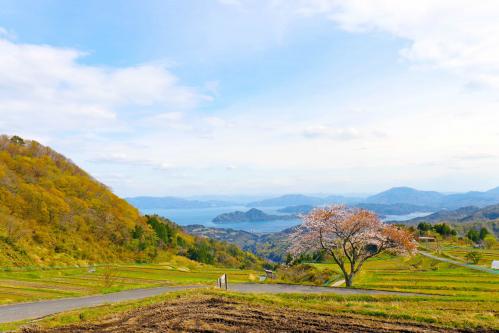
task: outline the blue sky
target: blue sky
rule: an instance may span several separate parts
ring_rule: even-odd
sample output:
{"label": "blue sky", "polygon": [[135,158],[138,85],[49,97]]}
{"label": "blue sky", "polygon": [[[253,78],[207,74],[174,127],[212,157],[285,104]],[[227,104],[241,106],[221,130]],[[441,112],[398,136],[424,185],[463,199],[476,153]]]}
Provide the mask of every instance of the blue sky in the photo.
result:
{"label": "blue sky", "polygon": [[293,192],[320,193],[376,192],[392,186],[404,185],[445,191],[482,190],[499,185],[498,114],[499,96],[499,43],[498,4],[486,1],[466,11],[468,1],[422,1],[401,3],[397,1],[276,0],[130,1],[0,1],[0,132],[35,139],[65,154],[120,195],[276,194]]}

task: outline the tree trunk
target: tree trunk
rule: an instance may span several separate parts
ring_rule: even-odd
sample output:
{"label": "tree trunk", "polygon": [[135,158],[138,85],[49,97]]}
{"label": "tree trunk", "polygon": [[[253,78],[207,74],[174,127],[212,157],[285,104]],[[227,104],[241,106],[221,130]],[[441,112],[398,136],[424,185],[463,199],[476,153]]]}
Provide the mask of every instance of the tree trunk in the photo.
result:
{"label": "tree trunk", "polygon": [[353,281],[355,274],[353,273],[349,273],[351,274],[345,274],[345,283],[347,288],[348,288],[352,287]]}

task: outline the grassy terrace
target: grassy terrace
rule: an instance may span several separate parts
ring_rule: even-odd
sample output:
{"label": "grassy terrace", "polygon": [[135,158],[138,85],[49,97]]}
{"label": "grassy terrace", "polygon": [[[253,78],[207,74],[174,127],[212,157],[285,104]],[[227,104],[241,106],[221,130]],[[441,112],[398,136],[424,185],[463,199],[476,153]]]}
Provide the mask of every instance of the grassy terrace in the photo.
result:
{"label": "grassy terrace", "polygon": [[[430,297],[401,298],[368,297],[369,300],[354,299],[350,301],[344,301],[334,305],[335,311],[345,311],[397,318],[403,318],[432,323],[439,323],[452,326],[463,327],[474,327],[481,326],[499,328],[499,276],[433,260],[419,255],[411,258],[393,257],[383,257],[371,260],[367,262],[364,269],[357,278],[354,284],[356,288],[363,288],[422,293],[434,295]],[[323,268],[335,266],[330,264],[320,264],[316,265]]]}
{"label": "grassy terrace", "polygon": [[60,268],[56,269],[24,268],[13,270],[9,269],[0,271],[0,304],[4,304],[56,298],[71,297],[113,292],[130,289],[170,285],[215,284],[217,277],[223,273],[229,273],[232,282],[247,282],[256,276],[257,272],[234,269],[219,268],[194,262],[182,257],[172,257],[167,263],[157,264],[131,265],[115,265],[110,268],[102,267],[97,267],[95,272],[89,272],[89,268]]}
{"label": "grassy terrace", "polygon": [[477,249],[467,246],[445,245],[440,250],[441,254],[453,259],[458,260],[462,260],[460,261],[466,262],[466,254],[473,251],[480,253],[481,257],[477,265],[479,265],[490,268],[493,260],[499,260],[499,249]]}
{"label": "grassy terrace", "polygon": [[421,249],[438,256],[445,257],[465,263],[467,262],[466,255],[471,252],[478,252],[481,257],[477,265],[490,268],[493,260],[499,260],[499,245],[496,245],[493,249],[475,248],[468,241],[464,240],[441,240],[437,243],[427,243],[421,244]]}
{"label": "grassy terrace", "polygon": [[[271,295],[243,294],[213,290],[197,290],[172,293],[136,302],[130,302],[74,311],[49,317],[37,323],[43,327],[50,327],[82,322],[99,321],[105,317],[140,307],[180,298],[193,299],[210,296],[273,307],[280,311],[285,308],[363,318],[373,318],[396,322],[410,322],[450,327],[499,329],[499,276],[452,265],[420,256],[408,258],[386,256],[381,258],[369,261],[355,282],[355,287],[424,293],[432,296],[405,297],[401,296],[367,295],[313,295],[291,294]],[[211,284],[222,270],[190,262],[173,262],[161,265],[119,266],[119,280],[113,290],[164,284],[185,284],[202,283]],[[75,296],[102,291],[99,272],[89,273],[81,269],[22,272],[4,272],[1,276],[2,283],[10,280],[16,283],[40,283],[45,284],[44,290],[56,289],[60,292],[67,292],[71,288]],[[228,274],[231,281],[250,281],[256,272],[234,270]],[[22,287],[17,291],[27,293],[25,300],[32,299],[37,288]],[[23,322],[0,325],[0,330],[16,328]],[[315,264],[320,268],[336,268],[331,264]],[[68,295],[60,294],[51,297],[60,297]]]}
{"label": "grassy terrace", "polygon": [[[410,258],[388,256],[372,259],[365,264],[363,270],[355,279],[354,287],[361,288],[423,293],[437,295],[459,296],[474,299],[485,299],[496,298],[499,291],[499,275],[491,274],[453,265],[418,255]],[[320,268],[331,268],[337,270],[334,264],[313,264]]]}

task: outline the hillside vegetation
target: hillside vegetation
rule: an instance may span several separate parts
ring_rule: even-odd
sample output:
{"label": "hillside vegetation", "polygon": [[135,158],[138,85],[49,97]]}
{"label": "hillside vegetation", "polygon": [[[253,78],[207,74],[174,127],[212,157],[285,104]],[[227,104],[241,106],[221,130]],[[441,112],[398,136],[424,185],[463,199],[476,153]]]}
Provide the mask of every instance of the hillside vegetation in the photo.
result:
{"label": "hillside vegetation", "polygon": [[250,267],[261,263],[256,257],[240,250],[236,246],[192,236],[187,234],[175,224],[155,216],[141,216],[137,209],[115,195],[106,187],[62,155],[34,141],[26,141],[18,137],[0,136],[0,266],[27,266],[86,265],[94,263],[115,262],[151,262],[161,257],[161,253],[170,252],[176,253],[204,263],[235,267]]}

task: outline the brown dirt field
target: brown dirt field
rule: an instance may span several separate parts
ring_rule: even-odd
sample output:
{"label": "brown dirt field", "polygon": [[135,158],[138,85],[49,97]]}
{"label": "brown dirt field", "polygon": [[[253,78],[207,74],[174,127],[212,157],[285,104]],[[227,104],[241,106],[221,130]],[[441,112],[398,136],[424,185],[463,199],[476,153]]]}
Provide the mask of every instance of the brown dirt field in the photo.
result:
{"label": "brown dirt field", "polygon": [[56,328],[44,329],[33,327],[26,327],[21,330],[25,333],[62,333],[101,332],[196,332],[202,333],[218,332],[343,332],[472,332],[465,330],[455,330],[417,323],[409,322],[400,322],[372,317],[351,316],[347,314],[325,314],[259,305],[213,296],[201,296],[193,298],[183,298],[137,309],[129,312],[116,315],[96,323],[86,323]]}

